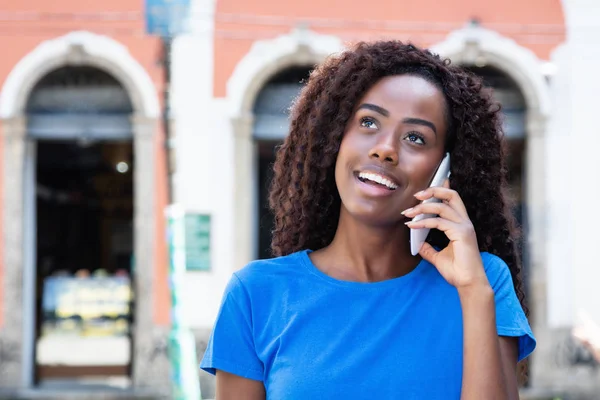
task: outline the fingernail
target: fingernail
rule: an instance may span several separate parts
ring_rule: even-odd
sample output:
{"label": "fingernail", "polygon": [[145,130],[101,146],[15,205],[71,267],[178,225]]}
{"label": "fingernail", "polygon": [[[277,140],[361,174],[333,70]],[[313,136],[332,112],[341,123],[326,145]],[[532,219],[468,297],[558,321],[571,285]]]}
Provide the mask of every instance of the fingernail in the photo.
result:
{"label": "fingernail", "polygon": [[424,189],[423,191],[420,191],[414,194],[415,197],[418,197],[424,194],[425,193]]}
{"label": "fingernail", "polygon": [[414,209],[412,208],[408,208],[410,209],[407,209],[401,212],[402,215],[406,215],[405,214],[410,212]]}

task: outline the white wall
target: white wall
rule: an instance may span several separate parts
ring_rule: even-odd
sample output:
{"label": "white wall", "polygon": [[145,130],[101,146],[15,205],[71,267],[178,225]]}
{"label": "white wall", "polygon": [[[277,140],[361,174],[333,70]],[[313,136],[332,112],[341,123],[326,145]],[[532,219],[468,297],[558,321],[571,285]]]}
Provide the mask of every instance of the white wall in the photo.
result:
{"label": "white wall", "polygon": [[172,64],[172,106],[176,152],[175,201],[182,205],[186,211],[211,214],[211,271],[187,272],[182,302],[188,323],[195,328],[209,328],[213,325],[224,288],[232,272],[233,257],[231,246],[233,234],[233,147],[231,125],[228,117],[227,106],[224,99],[213,99],[213,19],[211,15],[215,7],[215,0],[195,0],[191,33],[177,38],[173,43]]}
{"label": "white wall", "polygon": [[599,244],[600,213],[596,211],[600,180],[597,163],[600,159],[600,132],[598,121],[600,102],[597,95],[600,90],[600,30],[600,3],[595,0],[563,0],[567,25],[567,43],[570,49],[571,73],[570,77],[571,99],[570,127],[572,136],[565,148],[570,148],[571,156],[571,170],[570,179],[565,182],[565,191],[569,193],[571,201],[572,263],[567,267],[571,270],[573,282],[573,313],[586,312],[596,321],[600,323],[600,261],[597,251]]}
{"label": "white wall", "polygon": [[547,270],[547,323],[550,328],[567,327],[573,325],[574,295],[572,260],[573,236],[571,220],[571,205],[572,193],[567,187],[572,178],[572,161],[569,149],[574,137],[571,127],[571,93],[570,82],[572,71],[570,64],[571,60],[570,48],[566,45],[562,45],[554,51],[551,57],[557,71],[551,76],[551,94],[553,101],[553,112],[549,121],[546,137],[546,224],[546,253],[545,262]]}

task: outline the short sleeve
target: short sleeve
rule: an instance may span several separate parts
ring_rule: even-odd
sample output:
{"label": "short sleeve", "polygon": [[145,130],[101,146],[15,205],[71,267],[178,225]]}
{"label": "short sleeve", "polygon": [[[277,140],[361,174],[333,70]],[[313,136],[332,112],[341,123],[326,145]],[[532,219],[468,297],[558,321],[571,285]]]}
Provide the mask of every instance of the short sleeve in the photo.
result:
{"label": "short sleeve", "polygon": [[249,297],[242,283],[235,273],[227,285],[214,327],[201,363],[200,368],[209,373],[215,375],[217,369],[249,379],[263,381],[264,371],[263,364],[257,356],[255,349],[253,335],[251,305]]}
{"label": "short sleeve", "polygon": [[526,316],[516,294],[509,268],[503,260],[495,256],[488,255],[487,260],[483,259],[486,266],[486,272],[495,294],[496,316],[497,331],[499,336],[518,337],[518,360],[520,361],[527,357],[532,353],[536,346],[536,341]]}

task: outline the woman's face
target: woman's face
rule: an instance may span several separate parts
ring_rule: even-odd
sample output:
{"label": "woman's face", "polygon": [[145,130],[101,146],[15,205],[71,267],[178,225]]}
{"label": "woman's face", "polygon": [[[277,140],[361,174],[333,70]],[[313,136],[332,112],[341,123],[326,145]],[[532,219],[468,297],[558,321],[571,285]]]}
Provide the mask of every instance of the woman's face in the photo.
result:
{"label": "woman's face", "polygon": [[348,123],[340,146],[335,169],[335,179],[342,203],[342,214],[346,213],[371,225],[387,226],[396,224],[404,219],[400,212],[418,203],[412,195],[428,186],[444,154],[447,127],[445,115],[446,103],[443,93],[426,80],[413,74],[384,77],[372,87],[357,104],[354,113]]}

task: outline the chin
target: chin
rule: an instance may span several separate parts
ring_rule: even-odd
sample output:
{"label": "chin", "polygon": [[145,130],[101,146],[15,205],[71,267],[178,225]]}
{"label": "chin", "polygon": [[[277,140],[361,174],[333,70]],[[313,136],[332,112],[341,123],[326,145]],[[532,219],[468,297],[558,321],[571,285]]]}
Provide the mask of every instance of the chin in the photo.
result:
{"label": "chin", "polygon": [[404,226],[404,222],[408,220],[400,214],[401,209],[395,216],[391,215],[390,210],[383,210],[375,208],[369,208],[357,206],[349,209],[345,207],[346,213],[348,217],[365,225],[376,227],[388,228],[401,225]]}

